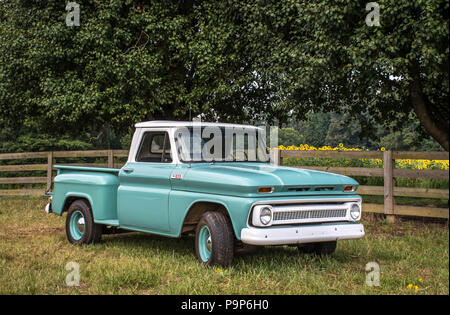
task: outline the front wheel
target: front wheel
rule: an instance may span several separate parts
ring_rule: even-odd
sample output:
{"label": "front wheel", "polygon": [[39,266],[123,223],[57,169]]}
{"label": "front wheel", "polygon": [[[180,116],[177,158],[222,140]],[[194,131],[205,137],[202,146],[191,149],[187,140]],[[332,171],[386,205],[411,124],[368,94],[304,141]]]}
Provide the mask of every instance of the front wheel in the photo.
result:
{"label": "front wheel", "polygon": [[326,242],[310,243],[298,245],[298,248],[300,252],[307,254],[326,255],[330,255],[334,253],[336,249],[337,245],[337,241],[332,241],[330,242]]}
{"label": "front wheel", "polygon": [[198,260],[205,265],[217,265],[226,266],[230,265],[233,259],[233,254],[234,248],[233,244],[234,240],[232,227],[227,217],[223,214],[219,212],[206,212],[201,218],[197,225],[196,232],[195,252]]}

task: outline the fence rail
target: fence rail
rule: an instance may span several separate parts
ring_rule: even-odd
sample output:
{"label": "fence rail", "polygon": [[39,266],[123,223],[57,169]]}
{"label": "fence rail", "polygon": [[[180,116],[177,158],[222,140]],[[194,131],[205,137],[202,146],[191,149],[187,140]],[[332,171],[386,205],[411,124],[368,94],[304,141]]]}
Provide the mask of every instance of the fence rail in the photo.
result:
{"label": "fence rail", "polygon": [[438,179],[449,180],[449,170],[425,170],[395,169],[395,159],[449,160],[449,152],[436,152],[384,151],[310,151],[288,150],[272,150],[273,158],[276,164],[283,165],[283,158],[320,158],[343,159],[383,159],[383,168],[343,167],[328,167],[306,166],[299,166],[299,168],[310,169],[330,172],[350,176],[369,176],[382,177],[384,182],[384,186],[359,186],[357,193],[363,195],[373,195],[384,196],[384,204],[377,204],[365,203],[363,206],[365,212],[381,213],[386,215],[389,221],[395,221],[395,215],[417,216],[441,218],[449,218],[449,208],[426,207],[397,205],[395,202],[395,197],[413,197],[445,199],[449,199],[449,189],[443,189],[414,188],[406,187],[395,187],[395,178],[417,178]]}
{"label": "fence rail", "polygon": [[[55,170],[53,166],[56,164],[56,159],[61,158],[91,158],[102,157],[107,159],[107,163],[64,163],[64,165],[105,167],[114,168],[120,168],[123,164],[115,161],[115,158],[128,157],[128,150],[90,150],[88,151],[66,151],[44,152],[14,153],[6,153],[0,154],[0,160],[16,160],[31,159],[41,161],[35,164],[0,165],[0,172],[44,171],[46,171],[46,177],[38,177],[34,176],[26,177],[0,177],[0,184],[41,184],[46,183],[46,189],[34,189],[30,188],[18,189],[0,189],[0,196],[5,195],[43,195],[47,190],[51,189]],[[47,160],[44,165],[42,160]]]}
{"label": "fence rail", "polygon": [[[415,159],[438,160],[449,160],[448,152],[371,151],[325,151],[271,150],[275,164],[282,165],[284,158],[320,158],[343,159],[383,159],[383,168],[341,167],[331,167],[301,166],[301,168],[325,171],[350,176],[368,176],[383,177],[385,186],[369,186],[363,185],[359,187],[357,192],[362,195],[384,196],[384,204],[364,203],[364,211],[385,214],[389,220],[393,221],[396,215],[402,215],[444,218],[449,219],[449,208],[407,206],[395,204],[395,197],[412,197],[449,199],[449,190],[442,189],[395,187],[395,178],[408,178],[449,179],[449,172],[445,170],[423,170],[395,169],[395,159]],[[128,150],[92,150],[88,151],[65,151],[18,153],[6,153],[0,154],[0,160],[14,160],[31,159],[41,161],[35,164],[0,165],[0,172],[46,171],[46,177],[0,177],[0,184],[46,184],[46,189],[33,189],[29,188],[17,189],[0,189],[0,195],[41,195],[51,188],[54,175],[56,160],[62,158],[92,158],[99,157],[106,158],[107,163],[63,163],[68,165],[120,168],[124,163],[117,162],[115,158],[123,158],[128,156]]]}

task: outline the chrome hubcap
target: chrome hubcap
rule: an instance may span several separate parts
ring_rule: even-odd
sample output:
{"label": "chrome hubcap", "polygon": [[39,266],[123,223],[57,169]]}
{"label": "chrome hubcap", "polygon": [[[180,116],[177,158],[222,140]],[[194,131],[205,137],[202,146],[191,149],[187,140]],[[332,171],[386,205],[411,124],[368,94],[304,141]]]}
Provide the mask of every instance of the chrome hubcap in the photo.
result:
{"label": "chrome hubcap", "polygon": [[85,222],[83,217],[81,218],[79,218],[77,222],[77,226],[78,230],[82,233],[84,233],[85,229]]}
{"label": "chrome hubcap", "polygon": [[211,236],[209,236],[206,241],[206,247],[210,252],[212,249],[212,245]]}

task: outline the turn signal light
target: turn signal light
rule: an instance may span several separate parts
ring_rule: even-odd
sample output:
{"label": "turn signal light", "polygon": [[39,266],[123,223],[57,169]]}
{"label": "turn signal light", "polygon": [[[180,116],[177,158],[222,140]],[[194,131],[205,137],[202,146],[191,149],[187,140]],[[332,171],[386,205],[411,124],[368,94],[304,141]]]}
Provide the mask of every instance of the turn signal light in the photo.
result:
{"label": "turn signal light", "polygon": [[260,187],[258,190],[259,193],[272,193],[274,189],[273,187]]}
{"label": "turn signal light", "polygon": [[354,186],[345,186],[344,191],[345,192],[354,192],[356,189],[356,187]]}

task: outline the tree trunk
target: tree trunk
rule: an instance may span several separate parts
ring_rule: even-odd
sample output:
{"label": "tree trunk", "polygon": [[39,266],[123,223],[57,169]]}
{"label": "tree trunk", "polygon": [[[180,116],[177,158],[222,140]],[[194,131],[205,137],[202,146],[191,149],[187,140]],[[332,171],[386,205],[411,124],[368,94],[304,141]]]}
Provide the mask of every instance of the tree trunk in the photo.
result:
{"label": "tree trunk", "polygon": [[414,110],[418,118],[428,134],[432,137],[448,152],[449,150],[449,139],[448,128],[441,128],[432,118],[429,113],[428,109],[431,104],[427,100],[425,96],[422,91],[421,81],[418,69],[417,68],[412,71],[412,81],[410,87],[411,100],[413,105]]}

